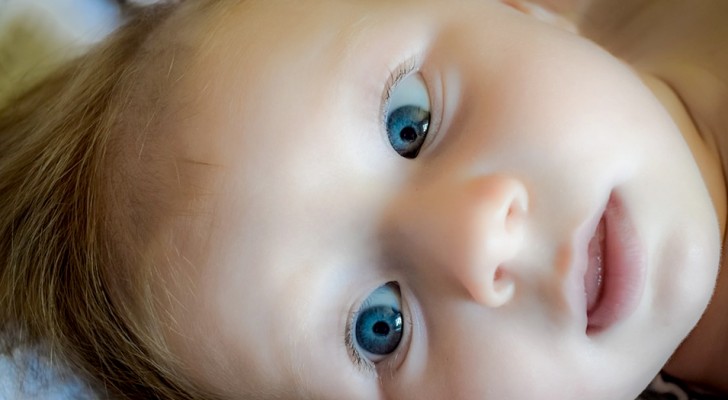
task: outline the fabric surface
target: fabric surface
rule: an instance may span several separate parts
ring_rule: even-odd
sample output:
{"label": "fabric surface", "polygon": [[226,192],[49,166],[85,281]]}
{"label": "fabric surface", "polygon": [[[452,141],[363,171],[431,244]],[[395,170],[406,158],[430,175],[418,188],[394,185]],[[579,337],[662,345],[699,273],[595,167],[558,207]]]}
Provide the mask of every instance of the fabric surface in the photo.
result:
{"label": "fabric surface", "polygon": [[87,383],[83,380],[58,363],[40,349],[16,349],[10,354],[0,356],[0,400],[18,400],[23,399],[46,400],[97,400],[101,399]]}
{"label": "fabric surface", "polygon": [[653,381],[650,385],[640,396],[637,400],[725,400],[728,396],[722,395],[711,394],[692,387],[684,383],[679,380],[664,373],[660,373]]}
{"label": "fabric surface", "polygon": [[87,48],[105,37],[118,25],[120,18],[118,6],[110,0],[0,0],[0,106],[26,88],[34,84],[63,62],[84,52]]}

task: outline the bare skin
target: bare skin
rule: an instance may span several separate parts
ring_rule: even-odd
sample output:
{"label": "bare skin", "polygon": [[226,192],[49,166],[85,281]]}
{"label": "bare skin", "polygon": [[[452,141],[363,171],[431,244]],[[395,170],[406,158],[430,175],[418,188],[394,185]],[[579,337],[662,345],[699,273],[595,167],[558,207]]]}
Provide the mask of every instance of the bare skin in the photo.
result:
{"label": "bare skin", "polygon": [[[604,0],[538,0],[534,2],[554,11],[583,34],[603,46],[638,70],[647,84],[670,111],[683,130],[695,130],[702,140],[689,143],[694,153],[699,153],[721,165],[720,169],[701,169],[714,201],[725,243],[725,226],[726,212],[725,177],[728,173],[728,53],[726,47],[728,28],[723,22],[728,14],[728,3],[717,0],[699,2],[639,0],[618,3]],[[728,298],[728,274],[722,267],[711,302],[699,323],[666,365],[665,370],[672,375],[712,391],[728,393],[728,377],[724,372],[728,367]],[[724,245],[723,260],[727,254]]]}
{"label": "bare skin", "polygon": [[[220,166],[209,189],[211,216],[199,226],[208,247],[189,246],[189,220],[171,241],[184,258],[170,272],[187,278],[166,282],[164,295],[178,300],[170,310],[169,344],[195,382],[233,400],[267,392],[286,399],[302,392],[316,399],[523,398],[634,399],[666,362],[699,319],[714,290],[726,217],[726,196],[719,133],[726,130],[716,105],[724,98],[715,81],[711,44],[719,43],[719,33],[698,29],[715,10],[688,13],[676,4],[635,2],[611,12],[606,1],[549,0],[557,15],[516,0],[353,2],[321,0],[307,3],[247,1],[215,23],[215,36],[205,43],[205,57],[186,74],[181,89],[195,94],[195,114],[169,123],[179,137],[174,144],[183,157]],[[382,93],[395,93],[398,103],[434,112],[432,139],[410,163],[387,116],[393,113]],[[672,362],[682,366],[681,353],[705,369],[669,372],[723,391],[719,377],[707,375],[716,358],[700,357],[701,343],[721,331],[718,317],[726,280],[722,277],[714,305]],[[369,330],[351,331],[376,302],[398,310],[407,327],[391,348],[368,350]],[[594,314],[588,311],[601,283],[587,272],[599,270],[599,218],[615,228],[605,234],[614,239],[618,282]],[[695,35],[678,40],[670,35],[675,25],[676,20]],[[406,82],[386,85],[388,75],[404,69]],[[621,61],[578,35],[575,29],[615,53]]]}
{"label": "bare skin", "polygon": [[[650,85],[663,103],[672,105],[673,110],[684,109],[683,126],[693,125],[703,139],[703,143],[690,143],[692,148],[711,157],[722,165],[721,171],[702,171],[714,200],[725,242],[725,177],[728,173],[728,51],[728,27],[724,22],[728,12],[728,3],[721,1],[705,1],[701,2],[637,0],[615,6],[614,2],[557,0],[545,2],[563,11],[582,12],[577,19],[580,30],[643,73],[656,77],[659,81]],[[728,273],[722,267],[711,302],[699,323],[666,365],[665,371],[677,377],[712,391],[728,393],[728,324]],[[724,245],[723,260],[727,254]]]}

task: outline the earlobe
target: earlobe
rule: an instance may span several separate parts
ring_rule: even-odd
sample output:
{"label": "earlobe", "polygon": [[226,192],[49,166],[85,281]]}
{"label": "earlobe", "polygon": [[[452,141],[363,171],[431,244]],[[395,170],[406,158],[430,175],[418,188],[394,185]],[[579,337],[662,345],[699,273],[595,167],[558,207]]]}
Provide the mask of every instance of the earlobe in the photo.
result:
{"label": "earlobe", "polygon": [[546,7],[531,1],[521,0],[501,0],[502,3],[518,11],[554,26],[573,33],[579,33],[579,29],[574,21],[561,14]]}

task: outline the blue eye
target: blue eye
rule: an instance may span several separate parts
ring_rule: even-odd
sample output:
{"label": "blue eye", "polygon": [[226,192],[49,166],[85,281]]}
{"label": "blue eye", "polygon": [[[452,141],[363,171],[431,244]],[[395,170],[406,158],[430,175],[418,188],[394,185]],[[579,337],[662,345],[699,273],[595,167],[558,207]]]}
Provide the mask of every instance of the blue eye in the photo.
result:
{"label": "blue eye", "polygon": [[427,87],[421,76],[417,74],[412,74],[407,76],[392,89],[387,107],[386,118],[386,128],[389,141],[394,150],[403,157],[411,159],[416,158],[420,151],[429,131],[430,119],[430,101]]}
{"label": "blue eye", "polygon": [[379,361],[382,357],[394,352],[402,340],[404,324],[401,309],[401,303],[399,290],[396,284],[390,283],[380,287],[370,294],[356,314],[354,322],[354,340],[359,350],[372,361]]}

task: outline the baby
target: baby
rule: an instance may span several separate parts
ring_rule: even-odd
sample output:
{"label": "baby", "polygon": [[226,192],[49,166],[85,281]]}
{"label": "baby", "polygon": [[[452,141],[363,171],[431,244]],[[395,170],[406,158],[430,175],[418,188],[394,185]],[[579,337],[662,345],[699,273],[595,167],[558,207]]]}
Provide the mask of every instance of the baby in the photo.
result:
{"label": "baby", "polygon": [[559,14],[519,1],[445,0],[191,0],[132,10],[126,25],[96,50],[75,61],[0,112],[0,319],[11,347],[43,342],[112,397],[132,399],[635,399],[661,369],[708,392],[728,394],[728,278],[718,274],[726,217],[725,152],[728,129],[728,1],[642,1],[614,2],[610,0],[548,2]]}

